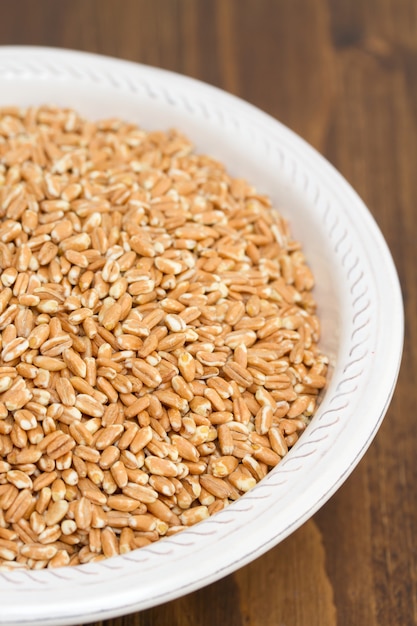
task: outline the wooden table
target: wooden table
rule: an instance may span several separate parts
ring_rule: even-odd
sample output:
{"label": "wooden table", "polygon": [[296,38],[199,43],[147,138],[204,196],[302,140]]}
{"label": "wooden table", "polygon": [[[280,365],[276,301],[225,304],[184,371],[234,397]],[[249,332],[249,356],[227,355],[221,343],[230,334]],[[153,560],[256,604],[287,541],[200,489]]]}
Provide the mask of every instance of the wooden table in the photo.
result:
{"label": "wooden table", "polygon": [[104,626],[214,626],[405,626],[417,623],[417,431],[416,427],[417,291],[415,257],[417,226],[417,0],[37,0],[16,0],[1,3],[0,44],[29,44],[69,47],[112,55],[181,72],[229,90],[272,114],[307,139],[345,175],[369,206],[392,250],[404,291],[407,326],[403,365],[395,397],[376,439],[360,465],[333,498],[298,531],[263,557],[223,580],[183,598],[144,612],[100,623]]}

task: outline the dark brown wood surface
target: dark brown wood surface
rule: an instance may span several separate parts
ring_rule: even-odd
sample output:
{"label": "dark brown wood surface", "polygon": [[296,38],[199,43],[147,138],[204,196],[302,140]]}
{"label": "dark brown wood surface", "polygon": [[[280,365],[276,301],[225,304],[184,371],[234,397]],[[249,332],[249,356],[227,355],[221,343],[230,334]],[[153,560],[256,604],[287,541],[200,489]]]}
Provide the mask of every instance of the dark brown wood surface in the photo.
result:
{"label": "dark brown wood surface", "polygon": [[406,334],[403,363],[397,389],[385,421],[368,453],[341,489],[310,521],[270,552],[229,577],[179,600],[139,613],[99,623],[103,626],[374,626],[405,626],[417,624],[417,364],[417,285],[415,256],[417,227],[417,0],[4,0],[0,2],[0,44],[27,44],[66,47],[102,53],[161,67],[196,77],[239,95],[273,115],[307,139],[334,164],[353,185],[370,208],[388,242],[397,266],[405,298]]}

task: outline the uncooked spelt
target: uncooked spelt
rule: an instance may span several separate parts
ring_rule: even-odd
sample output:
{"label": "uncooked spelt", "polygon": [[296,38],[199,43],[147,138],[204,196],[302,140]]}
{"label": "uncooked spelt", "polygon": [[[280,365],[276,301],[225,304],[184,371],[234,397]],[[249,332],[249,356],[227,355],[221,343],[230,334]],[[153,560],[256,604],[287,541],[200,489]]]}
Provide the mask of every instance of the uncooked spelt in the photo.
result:
{"label": "uncooked spelt", "polygon": [[327,358],[318,350],[319,326],[312,295],[313,277],[298,243],[292,240],[286,221],[271,206],[270,201],[243,180],[231,178],[221,163],[193,152],[190,142],[176,131],[148,132],[118,119],[87,122],[74,111],[45,107],[24,109],[0,108],[0,569],[58,567],[96,561],[142,547],[209,517],[253,487],[294,445],[315,411],[319,392],[326,384]]}

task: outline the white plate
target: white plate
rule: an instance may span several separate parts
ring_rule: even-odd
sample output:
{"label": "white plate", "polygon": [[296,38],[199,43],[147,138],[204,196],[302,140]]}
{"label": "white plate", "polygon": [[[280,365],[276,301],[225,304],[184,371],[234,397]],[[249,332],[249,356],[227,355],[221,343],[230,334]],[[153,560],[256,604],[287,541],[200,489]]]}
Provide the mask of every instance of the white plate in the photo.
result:
{"label": "white plate", "polygon": [[183,533],[121,557],[73,568],[0,574],[0,625],[64,625],[99,620],[155,606],[208,584],[245,565],[284,539],[321,507],[354,469],[375,436],[391,399],[399,368],[403,338],[403,318],[401,294],[393,262],[379,229],[359,197],[330,164],[300,138],[278,122],[245,102],[200,82],[162,70],[80,52],[40,48],[0,47],[0,105],[54,104],[72,107],[91,118],[117,116],[136,122],[148,129],[179,128],[194,140],[197,151],[209,153],[227,164],[231,174],[245,177],[261,191],[269,194],[280,211],[289,218],[295,237],[301,240],[317,281],[316,293],[323,330],[322,348],[332,357],[331,379],[321,405],[306,433],[283,461],[259,485],[227,509]]}

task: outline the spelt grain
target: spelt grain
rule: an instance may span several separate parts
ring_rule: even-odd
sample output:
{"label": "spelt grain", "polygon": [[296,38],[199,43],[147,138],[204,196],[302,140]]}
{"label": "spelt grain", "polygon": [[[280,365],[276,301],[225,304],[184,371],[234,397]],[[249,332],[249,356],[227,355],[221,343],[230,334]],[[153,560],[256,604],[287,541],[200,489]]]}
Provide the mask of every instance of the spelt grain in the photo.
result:
{"label": "spelt grain", "polygon": [[295,444],[316,409],[318,393],[326,384],[328,359],[317,348],[320,329],[312,296],[313,278],[298,244],[291,240],[287,223],[270,209],[270,202],[241,180],[231,179],[220,164],[192,153],[190,143],[178,133],[148,133],[120,121],[88,123],[72,111],[43,107],[26,112],[12,108],[0,110],[1,137],[0,162],[5,182],[0,193],[0,483],[0,569],[58,567],[96,561],[146,545],[205,519],[253,487]]}

